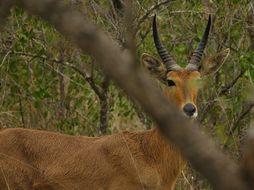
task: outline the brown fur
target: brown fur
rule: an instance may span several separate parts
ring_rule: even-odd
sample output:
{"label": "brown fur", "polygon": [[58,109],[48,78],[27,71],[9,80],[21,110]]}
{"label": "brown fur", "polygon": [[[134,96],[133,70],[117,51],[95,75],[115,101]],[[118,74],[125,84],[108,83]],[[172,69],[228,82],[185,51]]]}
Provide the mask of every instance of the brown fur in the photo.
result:
{"label": "brown fur", "polygon": [[77,137],[50,132],[16,128],[3,130],[0,134],[0,142],[1,146],[0,151],[0,163],[1,171],[0,190],[8,189],[8,185],[12,189],[97,189],[149,189],[153,190],[158,189],[169,189],[173,186],[182,166],[185,162],[180,157],[176,160],[176,154],[180,155],[175,148],[167,143],[156,128],[147,131],[137,132],[126,132],[97,138],[81,137]]}
{"label": "brown fur", "polygon": [[[0,190],[7,190],[11,189],[22,190],[59,190],[63,189],[72,190],[82,190],[86,189],[99,190],[118,190],[123,189],[138,190],[142,189],[149,190],[168,190],[173,189],[177,177],[185,165],[185,162],[180,153],[175,147],[167,142],[157,128],[145,131],[135,132],[126,132],[95,138],[76,136],[77,137],[56,133],[43,131],[15,128],[17,129],[8,129],[0,131]],[[165,80],[170,79],[176,83],[175,87],[162,86],[167,98],[171,101],[175,102],[181,110],[183,104],[189,102],[195,104],[199,85],[195,85],[193,82],[200,77],[200,72],[190,72],[184,69],[180,71],[173,71],[166,73],[160,62],[152,57],[145,55],[142,61],[144,65],[148,66],[155,76],[157,75],[158,79],[165,84]],[[149,59],[148,63],[145,59]]]}
{"label": "brown fur", "polygon": [[197,96],[198,90],[200,86],[196,84],[197,82],[200,78],[200,73],[196,71],[192,72],[182,69],[184,70],[178,71],[172,71],[167,74],[167,80],[172,80],[176,83],[176,87],[169,89],[164,86],[164,90],[165,94],[169,99],[169,100],[174,102],[180,109],[187,103],[191,103],[195,105]]}

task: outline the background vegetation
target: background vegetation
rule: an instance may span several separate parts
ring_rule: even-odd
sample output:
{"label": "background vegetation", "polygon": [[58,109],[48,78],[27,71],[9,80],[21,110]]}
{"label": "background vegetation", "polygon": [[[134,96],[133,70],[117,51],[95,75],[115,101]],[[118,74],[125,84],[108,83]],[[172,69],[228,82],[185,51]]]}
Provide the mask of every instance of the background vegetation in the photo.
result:
{"label": "background vegetation", "polygon": [[[70,134],[96,136],[108,133],[114,133],[124,130],[133,130],[149,128],[153,125],[150,119],[136,106],[130,102],[128,97],[120,90],[93,64],[93,60],[88,56],[83,54],[59,34],[48,24],[35,17],[31,17],[17,8],[13,10],[5,31],[0,36],[0,121],[2,128],[13,127],[21,127],[54,130]],[[161,37],[167,48],[179,63],[184,66],[199,41],[207,21],[208,14],[212,14],[214,22],[207,48],[205,54],[209,55],[230,47],[231,54],[221,70],[215,76],[204,79],[203,86],[199,98],[199,120],[203,129],[214,138],[217,143],[236,160],[241,158],[241,145],[244,141],[245,133],[251,122],[251,109],[254,105],[254,101],[250,96],[253,92],[254,67],[253,60],[254,38],[254,9],[252,1],[225,0],[217,1],[210,0],[196,1],[172,1],[138,0],[133,2],[133,11],[135,19],[133,27],[137,45],[137,64],[142,53],[146,52],[157,56],[151,35],[151,16],[157,12]],[[109,33],[124,50],[128,38],[125,34],[126,28],[122,27],[122,13],[124,4],[119,1],[83,0],[76,1],[72,0],[71,4]],[[189,169],[183,172],[176,189],[209,189],[208,185],[200,176]]]}

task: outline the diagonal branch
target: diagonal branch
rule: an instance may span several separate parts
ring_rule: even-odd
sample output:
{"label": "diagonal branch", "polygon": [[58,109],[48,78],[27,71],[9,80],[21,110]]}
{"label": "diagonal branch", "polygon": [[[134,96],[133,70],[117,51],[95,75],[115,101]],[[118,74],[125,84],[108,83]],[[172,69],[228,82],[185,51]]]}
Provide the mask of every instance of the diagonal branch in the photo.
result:
{"label": "diagonal branch", "polygon": [[219,96],[223,95],[227,95],[227,94],[234,85],[235,87],[235,85],[239,79],[243,76],[246,70],[244,70],[242,69],[236,77],[229,83],[225,86],[220,89]]}
{"label": "diagonal branch", "polygon": [[[226,96],[229,92],[235,85],[240,78],[242,77],[245,72],[245,70],[241,70],[235,78],[229,83],[225,86],[220,89],[218,93],[218,97],[219,96],[225,95]],[[206,116],[209,112],[210,110],[216,102],[215,100],[214,102],[214,96],[210,97],[209,97],[207,102],[204,106],[201,112],[201,114],[199,118],[199,122],[202,123],[206,117]]]}
{"label": "diagonal branch", "polygon": [[[249,104],[242,110],[242,111],[235,121],[234,121],[229,130],[230,135],[232,135],[235,131],[240,125],[239,125],[241,121],[245,118],[248,113],[250,113],[250,112],[254,106],[254,102]],[[227,144],[226,142],[225,144]]]}

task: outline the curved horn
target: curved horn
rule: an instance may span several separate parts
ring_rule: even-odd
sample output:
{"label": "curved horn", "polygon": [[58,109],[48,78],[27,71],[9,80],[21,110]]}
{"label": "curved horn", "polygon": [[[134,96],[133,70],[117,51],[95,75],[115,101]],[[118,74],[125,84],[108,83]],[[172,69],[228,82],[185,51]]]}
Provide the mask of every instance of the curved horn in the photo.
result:
{"label": "curved horn", "polygon": [[207,25],[205,31],[199,44],[197,49],[194,51],[192,55],[189,63],[186,67],[186,69],[191,70],[199,70],[200,63],[202,56],[204,50],[207,43],[210,29],[211,23],[211,15],[209,15],[209,17]]}
{"label": "curved horn", "polygon": [[178,70],[182,68],[178,65],[176,63],[169,54],[166,49],[161,43],[157,28],[156,19],[156,15],[154,16],[153,25],[153,36],[155,45],[158,53],[166,67],[166,68],[168,71],[173,70]]}

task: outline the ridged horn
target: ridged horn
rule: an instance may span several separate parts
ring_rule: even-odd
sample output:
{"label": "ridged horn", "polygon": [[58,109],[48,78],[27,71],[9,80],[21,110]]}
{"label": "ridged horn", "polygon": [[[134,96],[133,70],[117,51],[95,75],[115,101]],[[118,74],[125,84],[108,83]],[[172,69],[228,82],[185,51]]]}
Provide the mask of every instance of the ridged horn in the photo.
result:
{"label": "ridged horn", "polygon": [[176,63],[173,59],[169,54],[166,49],[161,42],[160,39],[157,28],[156,20],[156,16],[155,14],[153,21],[153,37],[156,48],[159,55],[166,67],[167,71],[178,70],[182,68],[178,65]]}
{"label": "ridged horn", "polygon": [[209,15],[209,17],[207,25],[205,31],[199,44],[197,48],[193,53],[190,60],[188,65],[186,67],[187,70],[196,71],[194,70],[198,71],[199,69],[202,56],[207,43],[210,29],[211,25],[211,15]]}

